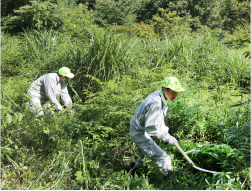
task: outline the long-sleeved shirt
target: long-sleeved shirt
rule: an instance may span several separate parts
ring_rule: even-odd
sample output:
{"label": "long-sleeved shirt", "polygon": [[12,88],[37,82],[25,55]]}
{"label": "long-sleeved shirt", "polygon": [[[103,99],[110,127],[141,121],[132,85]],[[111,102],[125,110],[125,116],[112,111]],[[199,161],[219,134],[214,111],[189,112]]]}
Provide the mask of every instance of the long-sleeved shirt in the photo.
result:
{"label": "long-sleeved shirt", "polygon": [[72,101],[72,100],[68,92],[67,87],[64,81],[63,81],[59,83],[59,77],[57,73],[50,73],[44,75],[40,77],[32,83],[27,93],[29,95],[32,97],[36,97],[44,101],[51,100],[52,104],[56,105],[58,110],[62,110],[63,109],[61,105],[58,101],[57,99],[61,96],[62,102],[63,100],[64,105],[71,107]]}
{"label": "long-sleeved shirt", "polygon": [[150,136],[156,136],[157,138],[165,141],[165,140],[171,136],[164,131],[165,129],[168,133],[169,128],[165,126],[164,120],[164,116],[166,116],[166,112],[168,108],[168,107],[163,104],[160,94],[160,91],[156,91],[147,96],[147,97],[139,106],[130,122],[131,126],[135,127],[130,129],[130,136],[134,136],[135,135],[146,131]]}

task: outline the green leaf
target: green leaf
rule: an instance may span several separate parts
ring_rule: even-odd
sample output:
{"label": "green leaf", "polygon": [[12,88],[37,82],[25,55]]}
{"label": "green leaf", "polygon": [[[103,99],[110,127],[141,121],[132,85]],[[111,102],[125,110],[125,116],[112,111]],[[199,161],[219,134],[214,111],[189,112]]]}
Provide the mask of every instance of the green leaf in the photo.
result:
{"label": "green leaf", "polygon": [[12,144],[14,143],[9,137],[8,140],[11,145]]}
{"label": "green leaf", "polygon": [[9,123],[9,125],[12,121],[11,115],[9,114],[7,114],[6,117],[6,123]]}
{"label": "green leaf", "polygon": [[16,113],[14,113],[14,118],[13,123],[16,123],[18,119],[18,114]]}
{"label": "green leaf", "polygon": [[18,115],[18,121],[20,122],[22,120],[23,116],[22,112],[21,114],[20,112]]}
{"label": "green leaf", "polygon": [[75,176],[79,177],[82,176],[82,171],[78,171],[74,173],[74,177]]}
{"label": "green leaf", "polygon": [[80,183],[83,183],[84,181],[84,177],[82,175],[82,171],[78,171],[73,175],[76,176],[76,180],[80,181]]}
{"label": "green leaf", "polygon": [[49,134],[50,130],[49,129],[45,129],[42,131],[46,134]]}

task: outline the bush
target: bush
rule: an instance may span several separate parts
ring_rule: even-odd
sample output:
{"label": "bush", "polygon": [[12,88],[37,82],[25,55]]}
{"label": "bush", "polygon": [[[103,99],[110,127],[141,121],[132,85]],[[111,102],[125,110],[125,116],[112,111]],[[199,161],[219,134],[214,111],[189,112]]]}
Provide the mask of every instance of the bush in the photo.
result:
{"label": "bush", "polygon": [[246,57],[250,57],[249,45],[250,41],[250,28],[249,26],[245,26],[243,27],[239,25],[240,26],[237,26],[233,32],[233,34],[230,34],[226,35],[226,39],[227,38],[225,43],[230,47],[239,48],[244,48],[244,53],[243,53]]}
{"label": "bush", "polygon": [[177,16],[175,11],[173,12],[172,12],[167,9],[158,8],[158,14],[154,15],[151,22],[150,20],[150,22],[154,27],[155,33],[162,35],[165,34],[169,37],[171,37],[177,34],[180,34],[180,31],[185,32],[185,31],[189,33],[191,30],[189,26],[189,24],[186,20],[190,17],[184,17],[184,18]]}
{"label": "bush", "polygon": [[29,0],[2,0],[1,3],[1,16],[2,18],[6,16],[11,15],[13,14],[13,10],[17,10],[20,7],[25,5],[29,3]]}
{"label": "bush", "polygon": [[105,1],[101,0],[97,0],[95,5],[94,8],[95,19],[98,24],[102,24],[103,26],[110,25],[132,25],[136,18],[136,14],[135,13],[137,5],[137,1],[131,0],[117,0],[119,1],[109,0]]}
{"label": "bush", "polygon": [[61,26],[59,27],[58,31],[65,34],[70,37],[74,38],[78,38],[80,40],[84,41],[88,38],[88,34],[97,27],[94,23],[94,15],[89,11],[88,10],[87,5],[80,4],[76,5],[78,6],[70,7],[66,8],[62,7],[61,10],[58,10],[58,14],[62,14],[61,15],[63,22]]}
{"label": "bush", "polygon": [[130,27],[124,25],[120,26],[116,26],[116,31],[120,33],[124,33],[128,35],[129,36],[135,36],[148,38],[146,37],[151,36],[156,36],[155,31],[154,33],[153,25],[145,24],[143,21],[139,23],[132,23],[134,24]]}
{"label": "bush", "polygon": [[63,1],[57,2],[59,3],[54,3],[50,1],[31,1],[31,5],[26,5],[14,11],[16,14],[4,17],[2,22],[3,30],[14,33],[26,31],[41,30],[47,30],[51,29],[60,31],[72,35],[70,36],[79,35],[81,38],[86,36],[87,31],[90,30],[92,16],[85,5],[81,4],[77,6],[74,5],[74,1],[73,3]]}
{"label": "bush", "polygon": [[57,15],[53,13],[60,7],[54,3],[49,2],[51,1],[31,1],[31,5],[25,5],[14,11],[15,15],[13,16],[4,17],[2,22],[3,30],[4,31],[22,32],[24,28],[25,29],[34,29],[55,28],[59,27],[62,23],[63,21],[59,14]]}

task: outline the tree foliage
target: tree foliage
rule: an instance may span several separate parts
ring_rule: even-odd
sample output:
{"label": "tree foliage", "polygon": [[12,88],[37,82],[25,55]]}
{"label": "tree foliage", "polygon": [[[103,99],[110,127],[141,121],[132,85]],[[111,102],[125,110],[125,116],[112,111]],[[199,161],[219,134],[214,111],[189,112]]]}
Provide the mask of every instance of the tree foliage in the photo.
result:
{"label": "tree foliage", "polygon": [[172,11],[177,11],[178,16],[184,16],[189,13],[193,18],[198,17],[202,25],[205,25],[213,29],[220,29],[232,32],[232,31],[237,24],[241,24],[242,25],[250,22],[249,13],[250,6],[248,6],[248,3],[243,1],[244,2],[239,3],[236,1],[230,0],[209,0],[211,1],[205,0],[200,1],[186,0],[181,0],[177,1],[170,1],[168,5]]}
{"label": "tree foliage", "polygon": [[63,0],[58,0],[20,1],[14,4],[12,1],[5,0],[1,3],[4,8],[2,22],[3,30],[13,31],[19,32],[27,28],[31,29],[58,28],[66,18],[63,18],[62,12],[67,12],[71,9],[74,10],[74,6],[81,4],[86,4],[88,9],[94,13],[96,23],[104,25],[122,25],[131,26],[136,20],[138,23],[143,22],[148,24],[154,20],[154,16],[158,13],[159,8],[167,9],[172,12],[176,11],[176,16],[183,18],[189,18],[190,27],[193,31],[198,29],[203,25],[211,28],[217,30],[222,33],[233,32],[236,25],[244,26],[250,22],[250,6],[248,1],[210,0],[211,1],[204,0],[200,1],[188,0],[160,0],[156,1],[150,0],[143,1],[143,0],[132,1],[118,0],[119,1],[111,0],[93,0],[89,1],[83,0],[73,0],[69,1]]}
{"label": "tree foliage", "polygon": [[[176,11],[177,16],[185,17],[190,14],[193,19],[198,18],[201,24],[209,27],[213,29],[219,29],[226,30],[232,32],[235,26],[238,24],[244,25],[250,22],[250,19],[248,15],[250,15],[250,6],[248,1],[244,1],[240,2],[231,0],[232,1],[226,0],[209,0],[211,1],[205,0],[196,1],[192,0],[160,0],[156,1],[150,0],[142,1],[140,8],[137,13],[137,17],[138,21],[145,21],[150,22],[153,16],[157,14],[159,8],[168,9],[173,12]],[[199,27],[198,23],[191,29],[195,29]]]}
{"label": "tree foliage", "polygon": [[29,0],[2,0],[1,3],[1,16],[2,18],[8,16],[8,15],[12,15],[14,10],[16,10],[25,5],[29,4]]}
{"label": "tree foliage", "polygon": [[117,0],[119,1],[109,0],[104,1],[102,0],[97,0],[95,6],[94,5],[95,13],[95,18],[97,23],[104,25],[110,24],[113,25],[130,25],[135,21],[136,17],[135,10],[136,12],[137,5],[137,1],[131,0]]}
{"label": "tree foliage", "polygon": [[63,23],[62,19],[59,15],[55,14],[55,11],[60,7],[54,3],[49,2],[51,1],[30,1],[31,5],[25,5],[14,11],[14,15],[3,18],[3,30],[6,31],[11,31],[20,32],[24,30],[22,29],[36,29],[53,28],[57,28]]}
{"label": "tree foliage", "polygon": [[156,34],[161,34],[159,35],[167,34],[168,37],[175,35],[175,34],[184,33],[185,31],[190,32],[191,30],[188,20],[191,18],[189,16],[185,17],[181,17],[177,16],[176,11],[172,12],[167,9],[166,10],[161,8],[158,9],[158,14],[154,15],[152,20],[151,23],[153,26]]}
{"label": "tree foliage", "polygon": [[227,38],[226,44],[232,45],[230,46],[233,47],[240,48],[245,47],[249,47],[250,41],[250,27],[248,26],[242,27],[244,26],[237,25],[233,33],[228,35]]}

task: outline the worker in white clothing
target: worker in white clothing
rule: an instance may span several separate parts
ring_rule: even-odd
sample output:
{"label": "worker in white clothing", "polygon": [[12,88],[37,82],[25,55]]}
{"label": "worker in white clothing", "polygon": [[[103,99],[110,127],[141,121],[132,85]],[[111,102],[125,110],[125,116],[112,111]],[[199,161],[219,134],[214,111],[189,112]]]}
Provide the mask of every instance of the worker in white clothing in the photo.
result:
{"label": "worker in white clothing", "polygon": [[168,77],[163,81],[162,85],[162,89],[154,92],[147,96],[145,100],[140,104],[130,122],[130,136],[132,140],[136,145],[139,158],[134,162],[130,165],[130,169],[134,171],[142,166],[144,157],[149,158],[157,164],[161,172],[166,176],[172,168],[171,160],[170,156],[163,151],[153,140],[150,136],[155,136],[159,139],[169,142],[169,144],[173,144],[173,142],[177,141],[174,137],[168,134],[169,128],[165,126],[164,119],[168,108],[167,104],[169,100],[172,101],[177,97],[179,92],[184,91],[184,89],[176,77]]}
{"label": "worker in white clothing", "polygon": [[53,107],[57,108],[59,110],[63,110],[63,108],[57,99],[60,97],[65,105],[71,109],[72,100],[68,92],[65,82],[68,78],[73,78],[74,74],[71,73],[69,68],[65,67],[61,67],[58,71],[57,73],[49,73],[44,75],[40,77],[32,83],[27,93],[30,97],[30,107],[32,112],[36,113],[36,117],[44,115],[43,111],[42,106],[45,108],[49,108],[51,105],[46,103],[49,99],[53,105]]}

